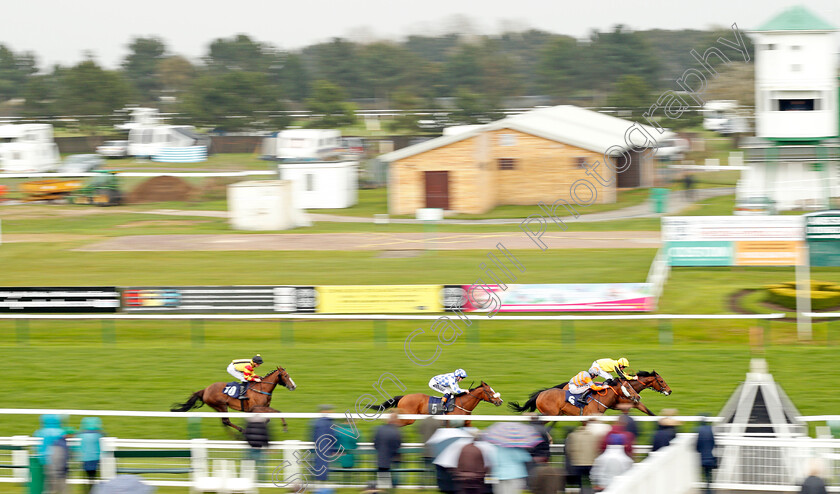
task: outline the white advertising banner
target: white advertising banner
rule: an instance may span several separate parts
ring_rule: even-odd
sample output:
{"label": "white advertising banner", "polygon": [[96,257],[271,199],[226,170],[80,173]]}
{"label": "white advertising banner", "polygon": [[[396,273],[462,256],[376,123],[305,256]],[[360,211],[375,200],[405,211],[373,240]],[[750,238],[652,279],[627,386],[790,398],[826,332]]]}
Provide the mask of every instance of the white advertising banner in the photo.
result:
{"label": "white advertising banner", "polygon": [[679,217],[662,217],[662,242],[681,242],[685,241],[696,242],[731,241],[804,241],[804,220],[802,216],[683,216]]}

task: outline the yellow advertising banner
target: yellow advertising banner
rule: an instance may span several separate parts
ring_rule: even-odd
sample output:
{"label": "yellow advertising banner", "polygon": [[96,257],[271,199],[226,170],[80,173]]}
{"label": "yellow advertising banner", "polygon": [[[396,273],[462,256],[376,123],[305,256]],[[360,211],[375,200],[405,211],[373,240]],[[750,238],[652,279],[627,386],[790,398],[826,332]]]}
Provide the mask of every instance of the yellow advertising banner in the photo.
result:
{"label": "yellow advertising banner", "polygon": [[439,312],[443,311],[441,300],[443,285],[329,285],[331,286],[316,286],[318,297],[316,312],[337,314],[348,313],[365,313],[369,314],[384,313],[406,313]]}
{"label": "yellow advertising banner", "polygon": [[739,266],[791,266],[796,265],[801,255],[803,247],[803,242],[799,241],[735,241],[735,260],[734,265]]}

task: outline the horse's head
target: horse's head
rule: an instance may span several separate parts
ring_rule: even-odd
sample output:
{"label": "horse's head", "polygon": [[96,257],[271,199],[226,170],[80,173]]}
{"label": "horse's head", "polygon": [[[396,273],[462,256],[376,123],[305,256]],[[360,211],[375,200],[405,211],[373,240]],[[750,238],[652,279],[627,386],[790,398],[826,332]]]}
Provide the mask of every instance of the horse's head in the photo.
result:
{"label": "horse's head", "polygon": [[655,379],[654,378],[654,383],[651,387],[662,394],[667,396],[671,394],[672,390],[660,375],[653,369],[652,375]]}
{"label": "horse's head", "polygon": [[277,374],[276,383],[281,384],[291,391],[293,391],[297,388],[295,383],[284,368],[278,365],[276,369],[266,376],[267,377]]}
{"label": "horse's head", "polygon": [[630,399],[633,403],[638,403],[640,400],[640,396],[634,389],[627,381],[622,381],[615,386],[617,394],[622,398]]}
{"label": "horse's head", "polygon": [[479,387],[472,389],[471,392],[478,392],[477,395],[480,400],[486,401],[491,403],[497,406],[501,406],[504,403],[500,396],[500,393],[496,392],[493,388],[486,383],[487,382],[482,381]]}

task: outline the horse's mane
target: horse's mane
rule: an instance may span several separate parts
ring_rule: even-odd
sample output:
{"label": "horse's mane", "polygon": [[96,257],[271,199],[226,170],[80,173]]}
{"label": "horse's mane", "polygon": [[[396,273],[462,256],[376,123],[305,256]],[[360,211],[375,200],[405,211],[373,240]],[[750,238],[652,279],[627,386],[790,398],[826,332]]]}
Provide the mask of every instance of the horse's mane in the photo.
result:
{"label": "horse's mane", "polygon": [[639,377],[653,377],[656,375],[655,372],[639,371],[635,374]]}
{"label": "horse's mane", "polygon": [[263,377],[266,378],[272,375],[277,372],[279,372],[280,368],[278,366],[278,368],[268,373]]}

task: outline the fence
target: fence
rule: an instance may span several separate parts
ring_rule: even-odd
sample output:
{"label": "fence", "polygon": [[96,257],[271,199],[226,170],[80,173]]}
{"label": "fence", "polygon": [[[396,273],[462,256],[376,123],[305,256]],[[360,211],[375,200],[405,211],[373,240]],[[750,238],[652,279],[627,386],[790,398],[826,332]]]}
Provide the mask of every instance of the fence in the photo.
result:
{"label": "fence", "polygon": [[624,474],[617,477],[602,493],[606,494],[684,494],[695,492],[696,484],[699,480],[699,456],[695,448],[696,434],[679,434],[667,447],[651,453],[647,457]]}

